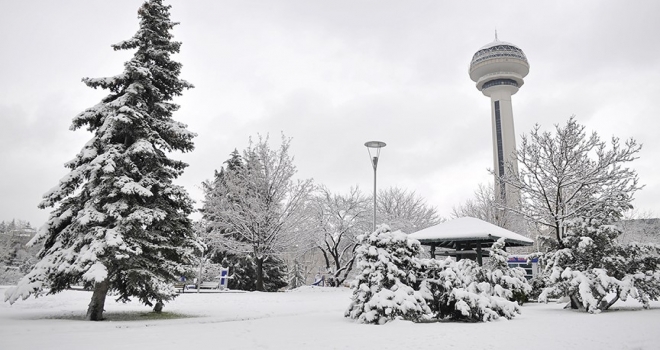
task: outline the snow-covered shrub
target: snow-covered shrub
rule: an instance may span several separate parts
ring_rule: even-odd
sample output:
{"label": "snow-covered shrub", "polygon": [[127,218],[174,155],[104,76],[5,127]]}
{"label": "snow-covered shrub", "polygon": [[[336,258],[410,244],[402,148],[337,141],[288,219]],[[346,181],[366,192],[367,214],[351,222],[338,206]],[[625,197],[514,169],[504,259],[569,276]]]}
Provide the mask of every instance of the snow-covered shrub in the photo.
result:
{"label": "snow-covered shrub", "polygon": [[457,262],[449,258],[445,260],[426,259],[422,261],[422,268],[424,279],[420,285],[420,290],[428,302],[433,316],[439,319],[447,319],[470,321],[488,321],[503,317],[510,319],[520,312],[519,304],[512,300],[516,294],[523,295],[530,292],[531,288],[524,277],[524,271],[518,268],[509,268],[507,264],[507,254],[503,251],[504,241],[499,241],[494,244],[491,254],[493,258],[490,266],[480,266],[474,261],[465,259]]}
{"label": "snow-covered shrub", "polygon": [[527,295],[527,299],[530,300],[538,300],[540,295],[547,286],[546,280],[542,273],[535,276],[529,281],[529,283],[531,287],[531,292]]}
{"label": "snow-covered shrub", "polygon": [[[563,248],[546,254],[544,258],[546,266],[545,273],[547,277],[548,287],[544,289],[539,298],[540,301],[546,301],[549,296],[569,296],[573,308],[584,309],[592,314],[607,309],[620,299],[625,300],[630,296],[641,301],[647,308],[649,300],[657,300],[660,296],[660,250],[657,245],[632,243],[627,245],[619,245],[615,239],[621,232],[615,226],[603,224],[602,220],[594,219],[577,219],[570,222],[566,234],[562,240]],[[606,299],[609,294],[615,294],[611,300]]]}
{"label": "snow-covered shrub", "polygon": [[489,264],[483,269],[484,277],[491,285],[494,295],[507,298],[509,300],[515,301],[521,304],[528,300],[528,295],[533,291],[525,276],[525,270],[519,267],[512,268],[508,264],[509,255],[505,250],[505,238],[501,238],[491,246]]}
{"label": "snow-covered shrub", "polygon": [[420,252],[420,244],[417,240],[411,239],[404,233],[400,231],[392,232],[387,225],[381,225],[375,232],[358,237],[360,244],[356,251],[358,264],[357,268],[358,274],[352,284],[353,291],[352,302],[344,315],[364,323],[381,324],[396,318],[415,321],[422,319],[430,311],[422,295],[412,287],[417,283],[416,273],[420,267],[419,262],[415,257]]}

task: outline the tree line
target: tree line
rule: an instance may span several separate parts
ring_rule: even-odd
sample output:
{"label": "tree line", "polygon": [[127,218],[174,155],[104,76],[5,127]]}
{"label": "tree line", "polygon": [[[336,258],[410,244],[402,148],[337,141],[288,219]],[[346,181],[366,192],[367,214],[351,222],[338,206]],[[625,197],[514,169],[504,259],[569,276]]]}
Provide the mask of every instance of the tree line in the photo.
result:
{"label": "tree line", "polygon": [[[244,288],[241,272],[254,271],[254,290],[266,291],[266,281],[272,287],[290,285],[294,288],[307,280],[293,277],[302,270],[309,272],[316,267],[328,278],[327,284],[341,286],[351,273],[355,262],[357,237],[372,230],[373,199],[355,186],[344,193],[334,193],[325,186],[316,184],[310,179],[295,179],[296,169],[290,151],[291,139],[282,135],[280,146],[274,150],[269,143],[269,137],[260,136],[241,153],[233,151],[213,179],[203,183],[205,197],[201,211],[204,216],[198,226],[200,236],[205,240],[208,259],[233,268],[235,281],[230,280],[230,286]],[[435,208],[414,192],[393,187],[381,190],[377,197],[377,214],[379,222],[389,222],[393,227],[411,232],[439,223],[440,219]]]}

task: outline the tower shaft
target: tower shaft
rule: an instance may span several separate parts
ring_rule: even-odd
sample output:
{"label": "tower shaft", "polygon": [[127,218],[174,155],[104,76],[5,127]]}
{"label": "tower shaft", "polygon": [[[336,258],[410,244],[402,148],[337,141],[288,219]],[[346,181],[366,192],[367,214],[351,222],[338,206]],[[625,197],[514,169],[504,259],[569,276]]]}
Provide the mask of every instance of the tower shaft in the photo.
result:
{"label": "tower shaft", "polygon": [[508,187],[499,179],[512,171],[517,175],[518,169],[517,162],[515,157],[516,147],[514,124],[510,89],[491,88],[489,92],[491,101],[491,109],[492,131],[493,153],[494,189],[496,196],[512,205],[516,203],[519,199],[519,194],[517,190]]}

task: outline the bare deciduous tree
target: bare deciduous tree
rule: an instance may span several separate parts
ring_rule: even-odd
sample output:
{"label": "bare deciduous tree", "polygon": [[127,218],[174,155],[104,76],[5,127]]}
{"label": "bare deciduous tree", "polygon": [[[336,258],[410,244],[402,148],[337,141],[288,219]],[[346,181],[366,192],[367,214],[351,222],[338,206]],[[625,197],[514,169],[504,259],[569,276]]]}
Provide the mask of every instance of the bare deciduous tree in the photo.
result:
{"label": "bare deciduous tree", "polygon": [[209,224],[213,231],[223,239],[217,241],[232,253],[249,254],[254,257],[257,278],[256,285],[257,290],[264,291],[263,276],[263,262],[267,257],[281,254],[295,247],[301,236],[307,235],[306,211],[313,185],[312,180],[293,180],[297,171],[289,152],[291,139],[282,136],[282,142],[279,150],[272,150],[268,143],[268,138],[259,137],[256,143],[251,142],[243,153],[244,165],[237,171],[225,171],[223,181],[217,183],[216,194],[207,195],[204,210],[205,216],[211,220]]}
{"label": "bare deciduous tree", "polygon": [[437,224],[443,221],[439,216],[435,207],[429,205],[424,198],[420,196],[414,191],[410,191],[396,187],[392,187],[378,191],[377,202],[377,213],[378,221],[386,223],[389,225],[392,231],[400,230],[406,233],[412,233]]}
{"label": "bare deciduous tree", "polygon": [[337,285],[341,285],[346,279],[353,267],[355,260],[354,252],[357,246],[357,236],[366,232],[371,228],[369,204],[369,198],[361,193],[357,187],[351,188],[347,194],[333,194],[326,187],[321,187],[312,207],[312,218],[311,223],[317,233],[316,246],[322,252],[327,272],[331,273]]}
{"label": "bare deciduous tree", "polygon": [[506,216],[502,215],[501,205],[495,197],[492,185],[487,185],[479,184],[478,188],[474,193],[474,198],[466,200],[462,205],[452,207],[451,218],[468,217],[473,217],[496,225],[502,227],[506,227]]}
{"label": "bare deciduous tree", "polygon": [[521,195],[521,207],[510,207],[509,209],[540,225],[547,227],[552,231],[558,245],[563,248],[562,239],[565,235],[568,221],[572,219],[598,217],[609,222],[617,221],[623,212],[631,208],[631,202],[635,191],[641,188],[635,171],[624,166],[635,159],[641,148],[633,138],[622,144],[618,138],[613,137],[609,146],[594,131],[588,138],[583,127],[572,116],[564,127],[555,126],[555,133],[541,132],[538,124],[529,135],[523,135],[520,146],[515,154],[520,168],[517,176],[512,170],[501,181],[518,189]]}

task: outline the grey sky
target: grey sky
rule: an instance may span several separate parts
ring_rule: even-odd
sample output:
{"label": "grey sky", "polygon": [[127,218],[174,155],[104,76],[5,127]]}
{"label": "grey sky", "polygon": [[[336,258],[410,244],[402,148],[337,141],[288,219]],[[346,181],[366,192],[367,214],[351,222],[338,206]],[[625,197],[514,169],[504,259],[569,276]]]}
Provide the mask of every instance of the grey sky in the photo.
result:
{"label": "grey sky", "polygon": [[[198,134],[194,153],[175,156],[191,164],[180,181],[198,202],[202,197],[200,182],[211,177],[234,148],[244,149],[251,135],[270,133],[272,142],[279,142],[280,131],[293,138],[292,149],[301,178],[310,178],[339,192],[357,184],[366,192],[371,191],[372,171],[363,142],[374,139],[387,142],[379,167],[379,186],[399,186],[418,191],[446,217],[452,207],[471,197],[478,184],[493,181],[486,169],[492,165],[489,99],[477,91],[466,70],[475,51],[492,40],[495,27],[501,40],[515,43],[527,54],[531,67],[524,86],[513,98],[516,134],[528,133],[536,122],[546,130],[575,114],[578,121],[605,137],[635,138],[644,145],[640,159],[633,164],[646,188],[636,194],[636,208],[660,215],[660,85],[657,80],[660,75],[660,2],[533,1],[224,1],[178,0],[166,2],[172,5],[172,19],[182,23],[174,31],[175,39],[184,42],[177,60],[184,64],[182,77],[196,85],[176,101],[182,108],[174,116]],[[41,197],[68,171],[62,165],[73,157],[90,137],[86,131],[68,131],[72,117],[98,102],[108,92],[85,87],[80,78],[110,76],[120,73],[132,53],[111,51],[110,45],[131,37],[138,27],[137,10],[142,1],[37,0],[0,2],[0,220],[25,219],[38,226],[46,219],[49,211],[36,209]]]}

